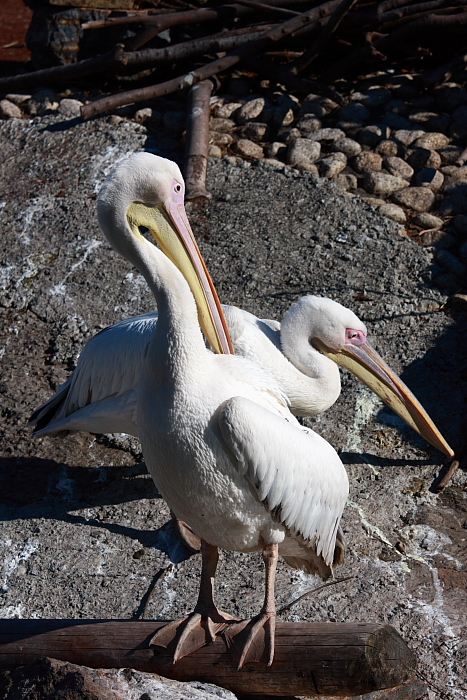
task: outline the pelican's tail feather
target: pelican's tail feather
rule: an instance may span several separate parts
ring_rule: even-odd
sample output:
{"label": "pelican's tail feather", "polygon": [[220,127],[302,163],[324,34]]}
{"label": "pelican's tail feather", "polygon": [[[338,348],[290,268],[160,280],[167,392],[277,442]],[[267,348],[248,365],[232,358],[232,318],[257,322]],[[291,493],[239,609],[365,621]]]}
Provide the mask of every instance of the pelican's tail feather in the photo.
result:
{"label": "pelican's tail feather", "polygon": [[279,552],[288,566],[303,571],[308,574],[318,575],[325,580],[333,576],[333,568],[340,565],[344,562],[345,542],[341,528],[338,528],[336,536],[335,546],[333,559],[331,565],[326,563],[322,556],[317,554],[315,547],[305,540],[295,535],[293,538],[286,538],[283,544],[279,545]]}
{"label": "pelican's tail feather", "polygon": [[[32,414],[29,420],[29,425],[34,426],[33,435],[36,435],[39,431],[43,431],[48,426],[53,423],[55,418],[62,407],[67,397],[70,386],[70,379],[60,386],[55,395],[51,397],[48,401],[37,408]],[[54,436],[63,437],[74,431],[64,430],[52,433]],[[47,434],[46,430],[41,434]]]}

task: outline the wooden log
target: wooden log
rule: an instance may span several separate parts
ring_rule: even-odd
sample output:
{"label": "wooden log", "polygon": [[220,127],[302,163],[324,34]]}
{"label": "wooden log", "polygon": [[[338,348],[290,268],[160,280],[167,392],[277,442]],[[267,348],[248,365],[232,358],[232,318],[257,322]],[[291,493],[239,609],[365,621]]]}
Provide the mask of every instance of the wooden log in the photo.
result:
{"label": "wooden log", "polygon": [[192,200],[209,199],[211,196],[206,188],[206,181],[208,162],[209,129],[210,107],[210,98],[214,87],[212,81],[206,80],[195,85],[189,90],[185,161],[184,165],[185,193],[185,200]]}
{"label": "wooden log", "polygon": [[128,668],[155,673],[181,681],[197,680],[216,684],[237,693],[315,697],[321,695],[340,697],[363,694],[400,685],[413,679],[416,666],[415,657],[399,634],[388,625],[357,623],[291,623],[277,621],[275,655],[272,667],[250,663],[239,671],[222,638],[173,664],[167,653],[149,646],[149,640],[164,623],[160,621],[98,620],[38,620],[9,619],[0,621],[0,670],[31,663],[46,656],[93,668]]}

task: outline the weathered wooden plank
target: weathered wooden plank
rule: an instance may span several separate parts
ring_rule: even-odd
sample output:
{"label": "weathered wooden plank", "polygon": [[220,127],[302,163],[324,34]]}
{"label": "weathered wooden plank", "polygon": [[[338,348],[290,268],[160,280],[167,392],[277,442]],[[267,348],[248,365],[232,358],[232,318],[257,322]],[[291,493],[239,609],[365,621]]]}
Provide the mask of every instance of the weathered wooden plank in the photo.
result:
{"label": "weathered wooden plank", "polygon": [[196,680],[214,683],[238,693],[281,695],[329,695],[339,697],[362,694],[399,685],[413,679],[416,665],[415,657],[397,632],[389,626],[376,624],[292,623],[277,622],[275,659],[271,668],[251,663],[239,671],[222,638],[173,664],[166,652],[149,647],[149,640],[163,622],[114,620],[0,620],[0,670],[27,664],[46,656],[93,668],[113,668],[130,667],[141,671],[152,672],[181,681]]}

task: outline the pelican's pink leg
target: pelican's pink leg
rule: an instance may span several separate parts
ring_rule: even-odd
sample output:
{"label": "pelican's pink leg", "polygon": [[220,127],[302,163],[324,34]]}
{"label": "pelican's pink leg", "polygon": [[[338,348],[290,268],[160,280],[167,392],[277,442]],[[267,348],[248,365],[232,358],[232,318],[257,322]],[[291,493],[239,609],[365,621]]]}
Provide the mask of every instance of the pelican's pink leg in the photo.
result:
{"label": "pelican's pink leg", "polygon": [[265,564],[265,598],[260,614],[250,620],[243,621],[239,623],[229,625],[223,634],[227,644],[238,660],[238,669],[241,669],[244,664],[250,662],[260,662],[271,666],[274,656],[276,611],[274,587],[278,555],[278,544],[266,544],[263,548],[263,557]]}
{"label": "pelican's pink leg", "polygon": [[150,641],[150,645],[165,648],[173,652],[173,663],[187,655],[206,645],[214,642],[217,634],[224,630],[232,621],[238,621],[229,615],[218,610],[214,602],[214,582],[218,559],[218,549],[201,539],[202,569],[198,599],[194,611],[186,617],[172,622],[158,630]]}

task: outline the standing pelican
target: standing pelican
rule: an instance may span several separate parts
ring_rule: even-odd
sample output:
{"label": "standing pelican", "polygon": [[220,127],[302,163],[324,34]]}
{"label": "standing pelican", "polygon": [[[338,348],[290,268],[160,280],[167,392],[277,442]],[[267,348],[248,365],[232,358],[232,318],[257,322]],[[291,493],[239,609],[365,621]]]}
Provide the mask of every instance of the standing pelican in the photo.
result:
{"label": "standing pelican", "polygon": [[[174,661],[210,641],[223,629],[239,654],[239,667],[251,660],[262,660],[271,665],[274,652],[275,608],[274,585],[277,557],[280,552],[291,566],[327,576],[343,554],[337,530],[348,493],[348,476],[335,450],[314,432],[301,427],[287,408],[286,398],[277,383],[255,363],[233,355],[216,355],[207,349],[198,322],[196,304],[187,281],[167,256],[173,257],[199,291],[198,307],[205,331],[212,345],[228,353],[230,346],[222,311],[193,238],[183,207],[183,181],[177,165],[158,157],[140,152],[117,166],[104,184],[98,200],[99,223],[111,245],[141,271],[154,295],[160,315],[142,364],[136,411],[138,431],[149,472],[172,510],[201,537],[203,562],[199,596],[194,613],[159,630],[151,642],[158,646],[174,645]],[[213,589],[218,547],[241,552],[262,551],[266,567],[265,599],[260,613],[254,620],[233,623],[231,617],[218,611],[214,603]],[[347,329],[349,350],[362,344],[362,332]],[[140,235],[139,226],[148,227],[166,254]]]}

